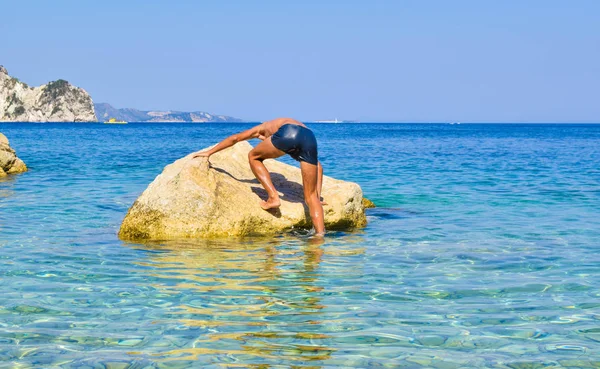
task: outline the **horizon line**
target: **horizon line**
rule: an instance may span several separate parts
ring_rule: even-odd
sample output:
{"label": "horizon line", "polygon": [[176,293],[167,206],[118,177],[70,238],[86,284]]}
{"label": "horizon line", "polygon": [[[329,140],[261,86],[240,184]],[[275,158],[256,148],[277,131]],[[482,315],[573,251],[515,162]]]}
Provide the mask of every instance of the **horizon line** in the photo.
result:
{"label": "horizon line", "polygon": [[[339,124],[349,125],[358,124],[439,124],[450,125],[473,124],[572,124],[576,125],[587,124],[600,124],[600,121],[594,122],[567,122],[563,121],[547,122],[538,121],[534,122],[522,121],[524,122],[514,121],[509,122],[499,121],[485,121],[455,122],[441,121],[437,122],[433,121],[429,122],[409,121],[352,121],[328,122],[305,120],[301,121],[305,123],[318,124],[330,124],[334,125]],[[236,122],[209,121],[207,122],[180,121],[131,121],[127,123],[140,124],[154,124],[158,123],[173,124],[192,124],[196,125],[209,124],[240,124],[261,123],[265,121],[253,120],[241,120]],[[80,124],[93,124],[104,123],[101,121],[90,121],[86,122],[64,121],[57,122],[49,121],[35,122],[21,121],[0,121],[0,124],[63,124],[67,123]]]}

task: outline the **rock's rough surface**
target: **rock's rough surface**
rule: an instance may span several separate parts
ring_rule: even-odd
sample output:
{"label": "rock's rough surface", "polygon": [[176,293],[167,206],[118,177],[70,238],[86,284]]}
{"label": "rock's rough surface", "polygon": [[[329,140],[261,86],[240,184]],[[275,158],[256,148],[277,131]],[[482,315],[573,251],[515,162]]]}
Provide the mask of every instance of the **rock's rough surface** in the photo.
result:
{"label": "rock's rough surface", "polygon": [[27,171],[27,168],[24,162],[17,157],[15,151],[9,146],[9,142],[5,135],[0,132],[0,177],[6,176],[8,174],[23,172]]}
{"label": "rock's rough surface", "polygon": [[15,78],[9,76],[6,69],[0,65],[0,121],[35,122],[85,122],[96,121],[93,102],[89,94],[83,89],[73,86],[64,80],[59,80],[37,87],[31,87]]}
{"label": "rock's rough surface", "polygon": [[[301,174],[298,168],[273,160],[266,160],[265,164],[271,173],[274,184],[281,196],[281,207],[278,211],[268,212],[260,208],[259,201],[266,198],[266,192],[255,178],[249,166],[247,156],[252,147],[248,142],[241,142],[212,156],[209,164],[205,157],[193,159],[191,154],[170,164],[148,187],[130,208],[120,228],[119,237],[126,240],[158,240],[273,234],[296,227],[307,228],[312,226],[308,210],[304,203]],[[361,189],[357,184],[338,180],[324,176],[322,197],[329,204],[324,206],[326,228],[331,229],[360,227],[366,224]]]}

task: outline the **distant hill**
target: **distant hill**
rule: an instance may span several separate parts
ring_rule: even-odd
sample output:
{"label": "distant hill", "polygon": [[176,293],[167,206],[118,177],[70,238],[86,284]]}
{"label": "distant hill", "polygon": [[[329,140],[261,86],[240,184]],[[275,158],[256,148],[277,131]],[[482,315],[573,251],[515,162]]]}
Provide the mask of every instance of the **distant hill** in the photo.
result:
{"label": "distant hill", "polygon": [[98,103],[94,105],[97,117],[99,121],[106,121],[111,118],[115,118],[119,120],[123,120],[129,122],[242,122],[242,120],[237,118],[221,115],[215,115],[205,112],[199,111],[191,112],[169,111],[145,111],[129,108],[125,108],[119,109],[114,107],[107,103]]}
{"label": "distant hill", "polygon": [[92,100],[89,94],[83,89],[72,85],[68,82],[61,79],[36,87],[31,87],[15,78],[10,76],[5,68],[0,65],[0,122],[90,122],[96,121]]}

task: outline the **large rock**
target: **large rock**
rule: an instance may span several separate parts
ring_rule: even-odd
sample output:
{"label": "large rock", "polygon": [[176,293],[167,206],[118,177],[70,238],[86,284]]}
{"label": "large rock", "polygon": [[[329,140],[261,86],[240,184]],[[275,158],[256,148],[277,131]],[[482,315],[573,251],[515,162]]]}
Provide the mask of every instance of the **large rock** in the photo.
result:
{"label": "large rock", "polygon": [[5,68],[0,65],[0,121],[35,122],[85,122],[96,121],[93,102],[89,94],[81,88],[76,87],[63,80],[59,80],[37,87],[31,87],[15,78],[10,76]]}
{"label": "large rock", "polygon": [[[155,240],[272,234],[295,228],[308,228],[312,226],[308,210],[304,203],[301,174],[298,168],[273,160],[266,160],[265,164],[271,173],[273,181],[281,196],[280,210],[268,212],[260,208],[259,201],[266,198],[266,192],[255,178],[249,166],[247,156],[252,147],[248,142],[241,142],[212,156],[209,163],[206,158],[193,159],[191,154],[167,166],[134,203],[128,212],[120,228],[119,237],[126,240]],[[357,184],[338,180],[325,176],[322,196],[328,204],[324,206],[325,224],[328,229],[352,228],[364,226],[366,222],[362,200],[362,190]]]}
{"label": "large rock", "polygon": [[5,135],[0,132],[0,177],[6,176],[7,174],[23,172],[27,171],[27,168],[23,161],[19,159],[16,155],[15,151],[9,146],[9,142]]}

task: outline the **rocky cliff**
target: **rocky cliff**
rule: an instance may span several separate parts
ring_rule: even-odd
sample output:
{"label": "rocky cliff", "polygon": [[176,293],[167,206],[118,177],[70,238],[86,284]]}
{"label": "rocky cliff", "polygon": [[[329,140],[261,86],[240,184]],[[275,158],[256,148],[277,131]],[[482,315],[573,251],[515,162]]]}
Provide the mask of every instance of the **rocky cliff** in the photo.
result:
{"label": "rocky cliff", "polygon": [[0,65],[0,121],[35,122],[87,122],[96,121],[93,102],[89,94],[81,88],[73,86],[64,80],[59,80],[37,87],[31,87],[15,78],[10,76],[4,67]]}
{"label": "rocky cliff", "polygon": [[28,170],[24,162],[17,157],[14,150],[9,146],[9,142],[7,138],[0,132],[0,177],[4,177],[8,174],[24,172]]}
{"label": "rocky cliff", "polygon": [[129,108],[118,109],[106,103],[95,104],[97,119],[105,121],[111,118],[133,122],[241,122],[242,120],[233,117],[222,115],[217,115],[201,111],[188,112],[172,111],[145,111]]}
{"label": "rocky cliff", "polygon": [[[259,201],[266,198],[266,192],[254,177],[248,162],[248,154],[252,147],[248,142],[241,142],[210,157],[210,165],[206,158],[193,159],[191,154],[170,164],[148,187],[130,208],[120,228],[119,237],[126,240],[158,240],[276,234],[294,228],[312,228],[311,220],[304,202],[302,180],[300,169],[275,160],[265,160],[265,164],[271,173],[272,180],[280,194],[281,206],[277,211],[266,212],[259,205]],[[327,229],[344,229],[364,226],[366,221],[361,188],[356,184],[324,176],[322,196],[327,203],[324,207],[324,218]]]}

